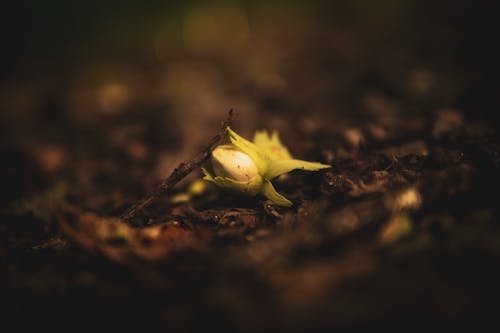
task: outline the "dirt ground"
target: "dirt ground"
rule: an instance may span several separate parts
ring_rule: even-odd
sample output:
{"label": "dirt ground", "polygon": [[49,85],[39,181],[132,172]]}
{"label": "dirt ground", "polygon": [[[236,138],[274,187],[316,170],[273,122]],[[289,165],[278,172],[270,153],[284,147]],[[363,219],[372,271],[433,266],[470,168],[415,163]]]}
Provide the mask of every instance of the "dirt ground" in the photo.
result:
{"label": "dirt ground", "polygon": [[[139,12],[132,5],[112,16],[111,9],[94,18],[93,28],[112,21],[93,36],[74,11],[58,21],[58,13],[47,16],[54,25],[36,32],[36,24],[11,32],[9,50],[1,58],[3,74],[0,81],[1,197],[0,242],[2,325],[12,322],[20,329],[34,323],[40,329],[131,329],[183,332],[205,329],[235,332],[271,331],[318,332],[340,329],[470,327],[495,324],[500,294],[500,235],[498,190],[500,165],[498,52],[495,48],[498,6],[494,1],[454,1],[430,2],[385,0],[380,2],[322,3],[226,3],[211,6],[196,2],[177,7],[169,20],[159,19],[160,4]],[[145,198],[183,162],[192,162],[218,132],[233,108],[232,128],[248,138],[258,129],[277,130],[294,157],[331,164],[332,168],[317,172],[295,171],[275,182],[276,188],[294,203],[291,208],[279,207],[259,196],[247,199],[209,186],[205,192],[188,196],[190,184],[202,177],[199,166],[130,219],[122,216],[137,201]],[[22,9],[24,20],[38,17],[35,10]]]}

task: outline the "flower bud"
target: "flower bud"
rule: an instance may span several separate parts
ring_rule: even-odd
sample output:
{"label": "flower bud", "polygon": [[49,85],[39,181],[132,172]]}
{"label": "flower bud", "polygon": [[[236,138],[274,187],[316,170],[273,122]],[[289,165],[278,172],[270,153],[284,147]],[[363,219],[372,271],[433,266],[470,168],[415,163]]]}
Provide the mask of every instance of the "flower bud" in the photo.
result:
{"label": "flower bud", "polygon": [[258,175],[258,168],[252,159],[246,154],[236,149],[231,145],[220,145],[212,153],[212,157],[211,162],[213,171],[215,175],[232,179],[236,181],[242,181],[249,182],[254,177]]}
{"label": "flower bud", "polygon": [[281,142],[276,131],[270,135],[265,131],[260,131],[255,134],[254,142],[249,141],[240,136],[229,127],[226,127],[226,134],[230,144],[220,145],[213,150],[210,162],[203,167],[204,179],[213,183],[220,187],[251,196],[261,194],[276,204],[282,206],[291,206],[292,202],[276,191],[272,184],[271,180],[281,175],[297,169],[309,171],[317,171],[331,166],[315,162],[304,161],[292,158],[288,150]]}

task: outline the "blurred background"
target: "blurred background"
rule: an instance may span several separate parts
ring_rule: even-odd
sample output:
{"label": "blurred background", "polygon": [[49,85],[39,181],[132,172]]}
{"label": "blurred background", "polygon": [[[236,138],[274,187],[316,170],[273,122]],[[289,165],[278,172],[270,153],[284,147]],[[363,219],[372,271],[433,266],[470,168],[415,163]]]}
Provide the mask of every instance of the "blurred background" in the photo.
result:
{"label": "blurred background", "polygon": [[[52,98],[64,114],[71,113],[76,117],[83,113],[99,117],[118,115],[124,111],[120,109],[145,100],[164,108],[169,115],[179,115],[179,109],[195,109],[201,114],[211,113],[218,118],[230,105],[241,110],[241,114],[276,111],[284,109],[318,112],[322,108],[344,111],[340,104],[361,100],[365,92],[376,89],[398,94],[411,90],[416,94],[433,93],[451,103],[465,102],[456,97],[465,80],[472,80],[485,91],[481,103],[494,86],[498,54],[494,47],[498,4],[491,0],[471,1],[356,0],[352,1],[151,1],[146,4],[134,1],[89,1],[71,4],[64,1],[24,1],[9,5],[2,10],[2,51],[1,58],[2,100],[6,103],[28,104]],[[18,114],[14,105],[3,106],[3,113]],[[473,92],[460,91],[463,100]]]}
{"label": "blurred background", "polygon": [[[124,148],[132,154],[146,155],[148,149],[169,151],[175,155],[157,161],[159,177],[165,175],[179,161],[191,155],[210,136],[206,129],[215,127],[230,108],[236,109],[239,119],[237,126],[245,136],[260,127],[275,128],[287,135],[315,132],[336,133],[351,127],[355,129],[367,125],[374,136],[384,136],[400,125],[389,119],[399,112],[416,116],[430,116],[443,109],[457,109],[468,117],[497,121],[499,92],[498,79],[498,52],[495,47],[498,3],[490,0],[472,1],[360,0],[346,1],[151,1],[146,4],[135,1],[89,1],[75,3],[60,1],[22,1],[5,5],[1,14],[2,51],[0,55],[0,116],[3,147],[21,146],[37,159],[65,159],[65,149],[73,150],[90,135],[98,145],[116,146],[127,140],[133,143]],[[385,121],[383,129],[369,122],[384,112]],[[48,155],[33,148],[29,138],[36,138],[36,144],[42,151],[47,147]],[[63,140],[69,148],[50,150]],[[104,131],[108,137],[101,137],[106,126],[116,129]]]}
{"label": "blurred background", "polygon": [[[308,198],[330,196],[320,212],[336,223],[356,220],[351,213],[366,209],[369,219],[380,205],[354,206],[357,201],[374,199],[365,187],[355,195],[338,185],[336,176],[366,176],[364,172],[393,170],[395,156],[407,156],[413,167],[434,171],[463,162],[464,151],[469,164],[448,179],[426,207],[411,217],[428,234],[426,214],[434,214],[433,202],[447,216],[429,250],[406,266],[381,266],[377,280],[368,275],[359,285],[350,278],[366,273],[356,265],[372,255],[381,261],[378,248],[350,256],[333,268],[321,260],[345,254],[344,249],[358,248],[347,241],[331,250],[329,238],[296,250],[313,265],[302,268],[300,259],[276,274],[271,267],[266,282],[233,278],[234,262],[223,261],[221,269],[209,255],[194,264],[218,288],[207,282],[197,289],[203,296],[189,292],[197,282],[197,269],[174,279],[167,282],[188,294],[185,301],[156,300],[153,313],[168,313],[174,303],[181,327],[203,313],[202,324],[221,314],[233,318],[239,330],[265,304],[272,309],[261,322],[273,328],[275,312],[282,316],[276,327],[286,327],[288,318],[306,328],[316,312],[321,320],[331,323],[329,309],[338,314],[333,323],[354,324],[358,317],[384,324],[384,313],[403,308],[401,318],[418,318],[421,313],[451,322],[480,305],[494,284],[488,261],[476,261],[474,256],[456,256],[442,275],[440,270],[450,257],[434,255],[454,222],[466,217],[457,207],[480,208],[485,220],[495,220],[494,198],[486,195],[482,185],[493,187],[498,178],[498,150],[478,137],[498,137],[500,94],[498,36],[500,2],[492,0],[419,1],[415,0],[292,1],[100,1],[26,0],[2,5],[0,12],[0,162],[2,223],[0,231],[4,240],[0,253],[10,269],[8,286],[20,300],[34,301],[33,314],[47,295],[58,294],[54,302],[71,300],[75,295],[98,304],[104,297],[115,306],[125,299],[131,304],[148,299],[143,295],[153,291],[151,276],[124,282],[121,274],[129,274],[65,245],[66,256],[45,251],[41,258],[29,254],[41,243],[61,236],[44,204],[47,197],[63,198],[83,209],[104,216],[117,216],[171,172],[177,164],[194,156],[215,133],[230,108],[235,110],[234,128],[246,138],[259,128],[277,129],[294,156],[335,164],[332,178],[311,179]],[[459,263],[464,258],[491,279],[487,287],[482,287],[478,276],[468,276],[446,289],[458,274],[470,271]],[[430,298],[435,307],[428,310],[423,287],[404,284],[418,274],[440,298]],[[355,287],[339,290],[341,300],[333,305],[321,295],[338,287],[335,281],[345,279]],[[461,186],[462,173],[488,165],[486,172]],[[248,270],[258,275],[269,261],[256,259]],[[169,209],[147,212],[156,224]],[[459,201],[441,198],[461,191],[469,193]],[[447,177],[440,174],[426,183],[432,185]],[[204,313],[215,301],[220,312]],[[411,184],[420,174],[414,175],[397,184]],[[275,253],[274,242],[269,242],[266,253]],[[386,157],[365,162],[376,153]],[[80,265],[91,267],[80,277]],[[162,285],[164,296],[175,292]],[[191,312],[192,300],[201,300]],[[432,163],[419,163],[429,155]],[[368,287],[381,282],[381,290]],[[410,300],[397,298],[402,291]],[[246,247],[247,237],[237,243]],[[324,235],[321,223],[315,230]],[[242,305],[238,296],[250,300]],[[329,214],[343,207],[340,215]],[[478,151],[470,142],[480,142]],[[467,140],[455,133],[467,133]]]}

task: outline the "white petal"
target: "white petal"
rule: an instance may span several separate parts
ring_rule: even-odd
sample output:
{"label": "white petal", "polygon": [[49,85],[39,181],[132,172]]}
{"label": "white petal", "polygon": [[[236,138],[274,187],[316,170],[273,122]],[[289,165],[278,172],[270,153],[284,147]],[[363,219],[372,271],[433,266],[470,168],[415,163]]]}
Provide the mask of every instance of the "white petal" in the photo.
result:
{"label": "white petal", "polygon": [[230,178],[237,181],[250,181],[254,176],[258,175],[258,170],[256,165],[250,156],[236,149],[230,145],[223,145],[217,147],[212,153],[212,166],[214,174],[221,177]]}

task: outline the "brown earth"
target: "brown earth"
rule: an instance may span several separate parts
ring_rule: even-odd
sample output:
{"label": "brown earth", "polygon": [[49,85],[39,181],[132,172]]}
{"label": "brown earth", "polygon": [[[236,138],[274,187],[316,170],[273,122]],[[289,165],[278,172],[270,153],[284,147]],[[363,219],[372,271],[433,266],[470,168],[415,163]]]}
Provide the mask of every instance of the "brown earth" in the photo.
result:
{"label": "brown earth", "polygon": [[[19,328],[34,323],[40,329],[146,329],[182,332],[209,328],[218,331],[246,332],[262,330],[301,332],[339,329],[458,327],[494,324],[499,293],[500,232],[497,192],[500,172],[498,53],[493,52],[495,9],[493,2],[444,2],[440,6],[413,2],[409,8],[389,1],[377,11],[323,4],[313,15],[301,7],[281,11],[288,19],[275,23],[272,9],[252,15],[251,37],[241,35],[236,21],[234,30],[206,45],[189,34],[183,52],[168,44],[166,54],[152,60],[145,51],[125,53],[123,45],[99,57],[89,51],[88,58],[61,55],[63,69],[56,66],[60,59],[4,58],[10,67],[1,81],[1,245],[3,326],[12,321]],[[199,155],[233,108],[233,128],[248,137],[259,128],[276,129],[295,157],[331,164],[333,168],[313,174],[295,171],[275,184],[295,204],[289,208],[277,207],[262,198],[239,197],[212,187],[205,193],[186,198],[189,183],[201,177],[199,162],[208,155]],[[187,162],[178,178],[132,217],[120,218],[132,205],[159,186],[181,162]],[[237,18],[238,7],[228,7],[229,18]]]}

